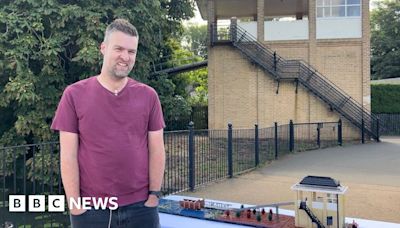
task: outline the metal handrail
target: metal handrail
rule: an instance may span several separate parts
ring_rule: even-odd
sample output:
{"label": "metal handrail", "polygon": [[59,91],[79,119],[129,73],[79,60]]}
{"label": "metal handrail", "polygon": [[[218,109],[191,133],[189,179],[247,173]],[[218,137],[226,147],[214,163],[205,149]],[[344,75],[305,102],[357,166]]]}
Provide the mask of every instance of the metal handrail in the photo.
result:
{"label": "metal handrail", "polygon": [[[366,129],[367,133],[378,139],[379,135],[377,132],[379,118],[375,115],[367,110],[357,101],[314,68],[302,60],[287,60],[278,55],[266,46],[257,41],[257,39],[239,26],[230,24],[229,38],[233,45],[243,52],[246,56],[259,65],[272,75],[278,80],[288,78],[298,79],[298,81],[308,89],[315,94],[358,127]],[[218,41],[218,26],[212,23],[212,41]]]}

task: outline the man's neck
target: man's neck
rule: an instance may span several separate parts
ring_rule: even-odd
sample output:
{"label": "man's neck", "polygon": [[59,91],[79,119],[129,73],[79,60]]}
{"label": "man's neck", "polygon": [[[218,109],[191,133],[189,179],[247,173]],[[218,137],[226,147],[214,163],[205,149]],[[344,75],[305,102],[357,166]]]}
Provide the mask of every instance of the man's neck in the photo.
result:
{"label": "man's neck", "polygon": [[128,81],[128,77],[116,78],[118,77],[110,76],[106,75],[101,73],[97,78],[100,84],[108,90],[114,93],[118,93],[124,88]]}

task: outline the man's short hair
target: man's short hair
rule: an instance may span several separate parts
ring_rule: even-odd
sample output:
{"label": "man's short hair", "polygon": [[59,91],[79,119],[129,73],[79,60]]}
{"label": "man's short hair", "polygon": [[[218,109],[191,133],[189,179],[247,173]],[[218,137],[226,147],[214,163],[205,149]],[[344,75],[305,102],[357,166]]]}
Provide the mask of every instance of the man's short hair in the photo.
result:
{"label": "man's short hair", "polygon": [[138,33],[136,28],[128,21],[124,19],[115,19],[112,23],[108,25],[106,29],[104,39],[104,41],[105,43],[110,35],[111,34],[116,31],[119,31],[131,36],[138,37]]}

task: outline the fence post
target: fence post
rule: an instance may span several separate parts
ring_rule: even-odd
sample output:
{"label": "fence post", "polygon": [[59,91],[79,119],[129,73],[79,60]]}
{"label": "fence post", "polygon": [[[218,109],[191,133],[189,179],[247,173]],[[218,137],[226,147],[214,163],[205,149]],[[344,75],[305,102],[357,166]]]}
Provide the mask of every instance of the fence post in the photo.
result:
{"label": "fence post", "polygon": [[342,137],[342,121],[343,120],[339,119],[338,124],[338,145],[341,146],[342,146],[343,141],[341,140],[343,140]]}
{"label": "fence post", "polygon": [[275,160],[279,159],[278,158],[278,124],[276,121],[274,124],[274,131],[275,147]]}
{"label": "fence post", "polygon": [[230,37],[230,41],[235,42],[237,41],[237,19],[236,17],[232,17],[231,20],[230,31],[230,35],[229,33]]}
{"label": "fence post", "polygon": [[188,127],[189,129],[189,171],[189,187],[190,191],[194,191],[195,185],[195,147],[194,142],[195,144],[194,137],[194,124],[191,120]]}
{"label": "fence post", "polygon": [[362,144],[366,143],[365,142],[365,125],[364,120],[362,117],[361,124],[361,135],[362,133],[361,138]]}
{"label": "fence post", "polygon": [[380,122],[378,117],[377,119],[377,130],[376,135],[377,133],[377,139],[376,137],[377,142],[380,142]]}
{"label": "fence post", "polygon": [[259,164],[259,137],[258,124],[255,124],[255,166],[257,167]]}
{"label": "fence post", "polygon": [[321,144],[320,141],[320,130],[322,123],[317,123],[317,144],[319,149]]}
{"label": "fence post", "polygon": [[294,148],[294,125],[292,120],[290,120],[289,125],[289,151],[292,152],[293,152]]}
{"label": "fence post", "polygon": [[230,122],[228,125],[228,174],[229,178],[232,178],[233,176],[233,156],[232,139],[232,125]]}
{"label": "fence post", "polygon": [[213,46],[215,42],[215,35],[216,37],[215,30],[214,32],[216,26],[215,25],[214,23],[211,23],[209,28],[210,30],[209,29],[210,33],[210,37],[209,42],[210,46]]}

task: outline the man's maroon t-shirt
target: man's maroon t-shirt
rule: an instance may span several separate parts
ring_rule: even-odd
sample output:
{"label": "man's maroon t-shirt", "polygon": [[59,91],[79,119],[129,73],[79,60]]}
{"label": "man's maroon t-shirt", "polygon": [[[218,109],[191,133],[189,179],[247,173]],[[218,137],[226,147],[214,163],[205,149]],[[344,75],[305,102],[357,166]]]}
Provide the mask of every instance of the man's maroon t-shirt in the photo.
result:
{"label": "man's maroon t-shirt", "polygon": [[129,78],[127,85],[116,95],[103,87],[95,76],[70,85],[66,88],[57,109],[51,128],[55,130],[77,133],[79,137],[78,157],[80,178],[80,189],[81,197],[118,197],[118,205],[122,206],[147,199],[149,187],[149,167],[148,132],[159,130],[165,127],[162,111],[158,96],[153,88]]}

